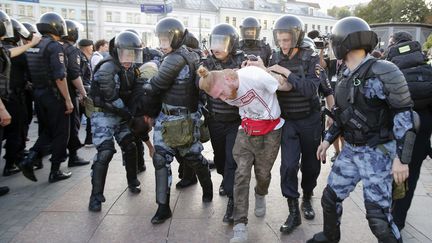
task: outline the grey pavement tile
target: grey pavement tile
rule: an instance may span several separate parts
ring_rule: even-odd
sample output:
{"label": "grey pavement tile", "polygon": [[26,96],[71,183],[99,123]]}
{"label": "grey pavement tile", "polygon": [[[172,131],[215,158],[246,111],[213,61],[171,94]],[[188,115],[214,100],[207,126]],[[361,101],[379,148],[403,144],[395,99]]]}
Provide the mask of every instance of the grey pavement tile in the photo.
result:
{"label": "grey pavement tile", "polygon": [[103,218],[103,214],[96,214],[88,212],[84,213],[74,212],[43,212],[37,217],[36,217],[32,223],[27,225],[21,233],[17,234],[13,241],[14,242],[87,242],[91,237],[93,233]]}
{"label": "grey pavement tile", "polygon": [[165,243],[168,234],[169,226],[169,220],[160,225],[152,225],[150,222],[150,218],[143,216],[113,215],[107,215],[92,236],[89,242],[96,243],[116,242],[121,243],[126,242],[130,243],[139,242]]}

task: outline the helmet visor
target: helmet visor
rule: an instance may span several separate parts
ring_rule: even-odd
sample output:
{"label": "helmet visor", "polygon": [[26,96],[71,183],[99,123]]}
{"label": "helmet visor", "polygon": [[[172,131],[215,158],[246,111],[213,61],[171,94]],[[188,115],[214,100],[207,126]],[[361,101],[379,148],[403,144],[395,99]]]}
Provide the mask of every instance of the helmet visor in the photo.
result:
{"label": "helmet visor", "polygon": [[143,53],[142,55],[142,50],[141,48],[131,49],[117,48],[119,62],[123,64],[124,63],[142,63]]}
{"label": "helmet visor", "polygon": [[4,36],[2,37],[9,38],[13,38],[14,36],[13,27],[12,23],[10,19],[4,19],[3,22],[2,22],[5,28],[6,32]]}
{"label": "helmet visor", "polygon": [[273,30],[274,37],[274,41],[276,46],[280,47],[293,48],[297,47],[297,43],[300,37],[300,31],[277,30],[276,30],[274,32]]}
{"label": "helmet visor", "polygon": [[31,38],[31,34],[25,27],[22,23],[18,22],[17,23],[18,25],[16,29],[19,34],[20,34],[22,38],[26,39],[30,39]]}
{"label": "helmet visor", "polygon": [[171,47],[171,44],[175,34],[171,33],[163,32],[165,33],[156,33],[159,40],[159,46],[161,49],[165,49]]}
{"label": "helmet visor", "polygon": [[242,31],[242,38],[245,40],[257,40],[259,37],[259,33],[257,28],[242,28],[241,33]]}
{"label": "helmet visor", "polygon": [[210,38],[210,50],[214,51],[223,52],[229,52],[230,41],[230,37],[226,35],[211,35]]}

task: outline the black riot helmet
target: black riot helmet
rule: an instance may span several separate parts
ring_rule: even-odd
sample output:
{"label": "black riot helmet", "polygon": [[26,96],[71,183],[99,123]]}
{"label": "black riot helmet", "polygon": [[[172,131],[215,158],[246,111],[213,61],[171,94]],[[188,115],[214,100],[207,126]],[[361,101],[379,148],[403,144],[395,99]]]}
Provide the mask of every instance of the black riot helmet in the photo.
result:
{"label": "black riot helmet", "polygon": [[132,29],[127,29],[123,31],[128,31],[133,33],[137,35],[137,36],[141,36],[140,35],[136,30]]}
{"label": "black riot helmet", "polygon": [[80,24],[72,20],[65,20],[67,28],[67,36],[64,36],[63,39],[70,41],[75,43],[79,38],[79,34]]}
{"label": "black riot helmet", "polygon": [[305,33],[304,28],[304,24],[302,20],[296,16],[292,15],[283,15],[276,20],[273,29],[273,33],[274,41],[277,46],[279,45],[277,39],[277,34],[282,33],[290,33],[291,35],[291,48],[301,47],[300,46],[303,40]]}
{"label": "black riot helmet", "polygon": [[157,22],[155,33],[156,35],[159,39],[162,50],[163,48],[163,43],[162,42],[166,37],[169,42],[169,45],[174,49],[178,49],[182,44],[185,32],[185,28],[183,24],[178,20],[174,18],[170,17],[169,17],[161,19],[158,23]]}
{"label": "black riot helmet", "polygon": [[24,25],[20,23],[20,22],[13,18],[11,18],[11,20],[13,28],[14,36],[11,38],[5,38],[6,41],[9,41],[14,43],[18,43],[21,39],[21,38],[29,40],[30,38],[31,40],[32,35],[24,26]]}
{"label": "black riot helmet", "polygon": [[142,42],[140,38],[135,34],[129,31],[122,31],[115,37],[110,42],[110,47],[109,51],[110,55],[121,63],[142,63],[142,59],[143,55],[142,50]]}
{"label": "black riot helmet", "polygon": [[12,23],[10,18],[4,11],[0,10],[0,37],[11,38],[14,36]]}
{"label": "black riot helmet", "polygon": [[40,16],[40,21],[36,24],[38,32],[42,34],[42,35],[47,34],[52,34],[59,37],[64,37],[68,36],[66,23],[62,16],[56,13],[52,12],[48,12]]}
{"label": "black riot helmet", "polygon": [[215,26],[212,31],[210,35],[210,50],[215,51],[223,51],[229,53],[235,53],[239,46],[239,36],[236,30],[233,26],[228,24],[223,23]]}
{"label": "black riot helmet", "polygon": [[22,22],[22,23],[27,30],[31,33],[33,34],[38,32],[37,31],[36,27],[32,24],[26,22]]}
{"label": "black riot helmet", "polygon": [[240,30],[241,36],[243,40],[258,40],[259,38],[261,27],[261,25],[257,18],[253,17],[249,17],[245,18],[240,26]]}
{"label": "black riot helmet", "polygon": [[373,51],[378,42],[378,38],[375,32],[372,31],[366,21],[360,18],[356,17],[347,17],[338,21],[332,29],[332,33],[330,37],[330,41],[332,49],[334,54],[337,59],[344,59],[349,51],[359,49],[363,49],[367,52]]}

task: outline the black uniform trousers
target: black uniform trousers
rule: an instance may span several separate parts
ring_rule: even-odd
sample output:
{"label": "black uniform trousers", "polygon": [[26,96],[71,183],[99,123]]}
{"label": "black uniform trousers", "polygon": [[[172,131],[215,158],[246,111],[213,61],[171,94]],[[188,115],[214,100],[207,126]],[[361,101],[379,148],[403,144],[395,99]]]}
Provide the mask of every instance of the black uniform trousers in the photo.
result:
{"label": "black uniform trousers", "polygon": [[46,148],[50,146],[52,155],[50,160],[54,164],[58,164],[66,160],[66,149],[69,141],[70,121],[69,115],[65,115],[66,105],[60,94],[56,94],[53,88],[47,87],[45,88],[34,88],[34,96],[35,106],[38,118],[39,126],[41,126],[40,134],[34,145],[31,149],[32,150],[38,153],[43,153]]}
{"label": "black uniform trousers", "polygon": [[240,121],[219,121],[211,117],[207,120],[210,134],[210,138],[214,153],[214,162],[218,173],[223,175],[224,189],[228,197],[232,197],[233,195],[234,178],[237,165],[235,161],[232,153],[238,130],[240,125]]}
{"label": "black uniform trousers", "polygon": [[74,108],[72,112],[69,116],[70,120],[70,132],[68,145],[67,147],[69,151],[76,151],[83,146],[79,139],[80,120],[79,103],[78,97],[75,95],[71,95],[72,104],[74,105]]}
{"label": "black uniform trousers", "polygon": [[317,179],[321,170],[320,162],[316,157],[316,152],[320,143],[321,133],[321,129],[320,112],[314,112],[305,118],[296,120],[285,120],[285,123],[282,128],[281,147],[281,165],[280,169],[281,179],[281,188],[283,196],[288,198],[299,198],[298,185],[298,179],[297,175],[300,168],[302,175],[301,187],[305,193],[312,193],[317,184]]}
{"label": "black uniform trousers", "polygon": [[6,151],[5,152],[6,167],[10,168],[12,165],[16,164],[22,160],[24,156],[23,152],[25,148],[25,144],[27,135],[27,122],[28,116],[26,108],[25,96],[24,92],[12,92],[7,101],[4,102],[6,109],[12,117],[11,123],[4,128],[4,137],[2,137],[6,140],[5,147]]}
{"label": "black uniform trousers", "polygon": [[412,155],[411,161],[409,165],[409,176],[407,180],[408,184],[408,190],[404,198],[393,201],[393,209],[392,211],[393,219],[398,228],[404,228],[408,210],[409,210],[420,174],[421,167],[423,162],[429,154],[431,148],[431,144],[430,140],[432,131],[432,112],[427,109],[422,110],[415,110],[419,115],[421,124],[420,125],[420,129],[417,133]]}

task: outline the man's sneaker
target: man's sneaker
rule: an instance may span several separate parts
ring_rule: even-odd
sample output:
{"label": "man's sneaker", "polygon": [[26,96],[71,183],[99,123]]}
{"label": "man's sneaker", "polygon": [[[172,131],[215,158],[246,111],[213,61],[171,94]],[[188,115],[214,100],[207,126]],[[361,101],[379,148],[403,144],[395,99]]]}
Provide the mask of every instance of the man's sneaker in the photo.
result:
{"label": "man's sneaker", "polygon": [[247,226],[243,223],[238,223],[240,224],[236,224],[233,229],[234,233],[234,235],[232,239],[231,237],[230,243],[246,243],[248,239],[248,237]]}
{"label": "man's sneaker", "polygon": [[255,209],[254,211],[256,216],[259,217],[263,217],[265,215],[266,211],[266,204],[265,195],[259,195],[255,193]]}

